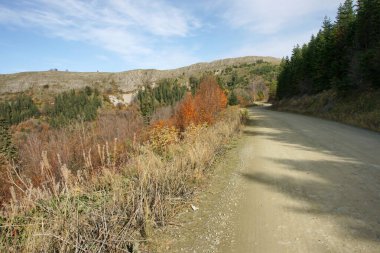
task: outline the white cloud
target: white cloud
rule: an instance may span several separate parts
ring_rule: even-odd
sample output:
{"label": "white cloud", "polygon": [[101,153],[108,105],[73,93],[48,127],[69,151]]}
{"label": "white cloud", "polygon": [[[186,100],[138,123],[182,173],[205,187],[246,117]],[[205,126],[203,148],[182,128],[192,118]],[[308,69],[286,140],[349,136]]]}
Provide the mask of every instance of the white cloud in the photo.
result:
{"label": "white cloud", "polygon": [[240,27],[247,28],[252,31],[264,34],[272,34],[277,32],[284,28],[288,25],[294,23],[300,23],[304,22],[305,18],[316,13],[326,13],[330,11],[335,11],[339,5],[344,0],[271,0],[236,0],[232,1],[228,0],[217,0],[217,4],[213,7],[220,9],[222,12],[221,16],[233,27]]}
{"label": "white cloud", "polygon": [[230,52],[230,54],[224,57],[235,57],[251,55],[268,56],[276,57],[281,58],[285,56],[290,56],[294,47],[298,44],[301,46],[305,43],[309,42],[312,34],[316,34],[319,30],[317,29],[291,36],[281,35],[280,36],[276,35],[272,36],[264,41],[258,42],[245,43],[235,51]]}
{"label": "white cloud", "polygon": [[135,1],[131,0],[88,1],[68,0],[53,1],[49,0],[40,0],[28,1],[19,1],[12,7],[0,4],[0,23],[22,27],[32,28],[51,36],[59,37],[68,40],[80,41],[93,44],[107,50],[118,53],[129,62],[148,59],[148,55],[153,55],[158,51],[157,55],[162,55],[165,51],[167,55],[162,57],[172,58],[170,51],[162,50],[161,42],[175,38],[188,36],[193,30],[200,27],[200,22],[193,17],[163,0],[150,1],[146,0]]}
{"label": "white cloud", "polygon": [[193,55],[189,49],[180,47],[175,48],[171,47],[162,48],[162,50],[153,54],[148,55],[136,61],[136,62],[133,64],[139,68],[157,68],[157,65],[160,70],[176,68],[185,66],[196,63],[201,61],[201,59]]}
{"label": "white cloud", "polygon": [[[311,35],[318,30],[325,14],[335,15],[338,4],[344,0],[211,0],[193,1],[153,0],[26,0],[9,1],[7,5],[0,0],[0,25],[26,28],[49,37],[56,37],[68,40],[84,42],[120,55],[125,61],[125,66],[143,68],[172,68],[190,64],[199,61],[205,61],[204,57],[215,58],[230,57],[250,55],[267,55],[280,57],[290,54],[294,44],[308,41]],[[215,43],[215,38],[220,38],[220,47],[216,46],[216,53],[208,43]],[[226,55],[215,55],[219,48],[223,48]],[[106,56],[111,62],[113,54]],[[95,52],[94,54],[104,54],[104,52]]]}
{"label": "white cloud", "polygon": [[186,13],[181,10],[159,1],[149,1],[145,0],[135,1],[112,0],[113,5],[121,15],[126,15],[136,24],[153,34],[161,36],[186,36],[189,32],[190,28],[193,26],[197,27],[200,24],[193,18],[189,17]]}

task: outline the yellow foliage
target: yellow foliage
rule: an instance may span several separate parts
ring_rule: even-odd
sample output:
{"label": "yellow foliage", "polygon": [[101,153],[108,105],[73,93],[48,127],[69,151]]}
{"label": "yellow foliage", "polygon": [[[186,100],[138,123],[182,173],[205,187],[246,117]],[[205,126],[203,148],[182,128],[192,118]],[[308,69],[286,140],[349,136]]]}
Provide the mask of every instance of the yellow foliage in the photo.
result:
{"label": "yellow foliage", "polygon": [[156,151],[161,152],[165,151],[169,145],[174,144],[179,142],[179,130],[173,126],[162,126],[158,125],[150,130],[148,134],[149,134],[149,140],[148,142],[151,147]]}

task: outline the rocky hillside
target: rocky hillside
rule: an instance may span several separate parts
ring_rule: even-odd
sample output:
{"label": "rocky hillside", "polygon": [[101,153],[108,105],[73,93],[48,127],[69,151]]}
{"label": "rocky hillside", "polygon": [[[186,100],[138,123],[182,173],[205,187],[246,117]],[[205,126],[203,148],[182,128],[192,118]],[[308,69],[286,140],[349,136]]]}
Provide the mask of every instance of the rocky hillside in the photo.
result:
{"label": "rocky hillside", "polygon": [[52,92],[57,92],[72,89],[81,88],[87,86],[95,87],[102,90],[115,89],[124,93],[129,93],[134,91],[140,86],[144,84],[151,84],[158,80],[165,78],[181,78],[186,79],[190,76],[200,74],[208,71],[213,72],[217,72],[227,67],[235,65],[253,63],[259,60],[262,60],[273,63],[279,63],[281,60],[270,57],[260,57],[250,56],[246,57],[234,58],[219,60],[207,63],[199,63],[185,67],[171,70],[134,70],[123,72],[114,73],[96,72],[75,72],[55,71],[33,72],[25,72],[21,73],[0,75],[0,94],[16,93],[31,90],[35,92],[46,90]]}

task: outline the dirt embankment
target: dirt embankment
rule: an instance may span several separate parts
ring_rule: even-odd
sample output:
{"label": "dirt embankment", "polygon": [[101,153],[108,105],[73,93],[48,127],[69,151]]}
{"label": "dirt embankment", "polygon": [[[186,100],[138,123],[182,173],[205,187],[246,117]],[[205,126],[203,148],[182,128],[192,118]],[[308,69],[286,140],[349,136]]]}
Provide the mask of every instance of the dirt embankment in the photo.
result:
{"label": "dirt embankment", "polygon": [[274,109],[281,111],[294,112],[307,115],[311,115],[344,123],[380,132],[380,102],[379,98],[380,94],[380,90],[378,91],[356,92],[343,95],[331,90],[330,91],[326,91],[316,95],[305,95],[301,97],[297,97],[288,99],[284,99],[274,104]]}

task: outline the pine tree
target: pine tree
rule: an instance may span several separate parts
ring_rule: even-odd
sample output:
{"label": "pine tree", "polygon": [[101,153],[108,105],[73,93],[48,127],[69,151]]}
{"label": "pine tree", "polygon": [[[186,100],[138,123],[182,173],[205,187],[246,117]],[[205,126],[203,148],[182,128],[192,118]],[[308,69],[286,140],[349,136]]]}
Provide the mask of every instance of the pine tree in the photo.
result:
{"label": "pine tree", "polygon": [[290,59],[284,59],[281,65],[281,71],[278,77],[277,99],[305,94],[316,93],[333,88],[340,92],[352,91],[359,88],[364,89],[373,88],[380,89],[380,0],[358,0],[355,10],[353,0],[347,0],[339,7],[334,24],[327,18],[325,18],[322,28],[317,35],[312,37],[309,43],[301,48],[297,46],[294,50]]}
{"label": "pine tree", "polygon": [[353,56],[354,32],[354,23],[356,20],[356,18],[352,0],[347,0],[339,7],[334,29],[334,47],[332,51],[333,56],[331,69],[333,73],[331,78],[331,82],[338,90],[342,91],[348,90],[353,88],[358,84],[350,80],[349,75],[351,60]]}
{"label": "pine tree", "polygon": [[356,31],[356,38],[357,48],[360,53],[360,70],[363,74],[366,83],[376,88],[380,88],[380,16],[380,0],[358,0],[357,20]]}
{"label": "pine tree", "polygon": [[232,91],[229,96],[228,99],[228,104],[232,106],[234,105],[238,105],[239,103],[239,101],[234,91]]}
{"label": "pine tree", "polygon": [[138,92],[137,98],[139,102],[140,108],[141,113],[147,123],[149,122],[151,116],[159,106],[172,106],[176,102],[181,100],[184,96],[186,92],[186,87],[179,84],[177,79],[163,79],[158,82],[158,86],[153,88],[149,85],[146,85],[142,90],[141,88]]}
{"label": "pine tree", "polygon": [[191,91],[191,92],[194,96],[196,92],[199,87],[200,81],[199,79],[193,76],[192,75],[189,79],[189,80]]}

